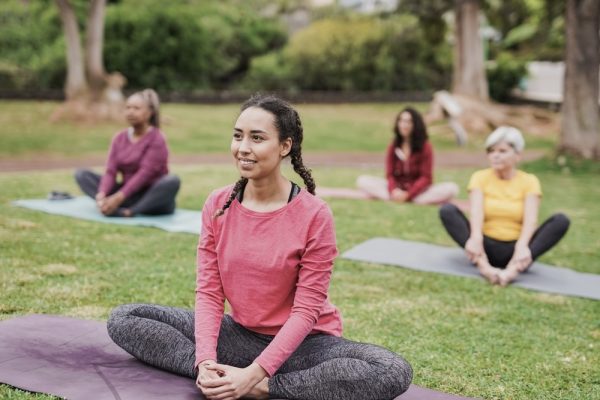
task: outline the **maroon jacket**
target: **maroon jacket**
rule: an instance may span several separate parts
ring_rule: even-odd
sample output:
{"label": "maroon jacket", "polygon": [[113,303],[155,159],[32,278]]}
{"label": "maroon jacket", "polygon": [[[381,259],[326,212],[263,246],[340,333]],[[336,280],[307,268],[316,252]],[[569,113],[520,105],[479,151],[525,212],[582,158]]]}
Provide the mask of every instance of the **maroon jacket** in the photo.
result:
{"label": "maroon jacket", "polygon": [[168,174],[168,150],[165,138],[161,131],[154,127],[134,144],[129,138],[128,130],[121,131],[113,138],[105,172],[100,183],[99,191],[110,194],[116,185],[117,172],[122,174],[122,186],[120,190],[127,197],[150,186],[161,177]]}
{"label": "maroon jacket", "polygon": [[387,150],[386,159],[386,176],[388,183],[388,191],[391,192],[395,188],[399,188],[408,192],[408,199],[411,200],[416,196],[428,188],[432,184],[433,154],[432,146],[428,140],[424,143],[422,151],[411,153],[407,161],[403,161],[395,154],[395,141],[392,141]]}

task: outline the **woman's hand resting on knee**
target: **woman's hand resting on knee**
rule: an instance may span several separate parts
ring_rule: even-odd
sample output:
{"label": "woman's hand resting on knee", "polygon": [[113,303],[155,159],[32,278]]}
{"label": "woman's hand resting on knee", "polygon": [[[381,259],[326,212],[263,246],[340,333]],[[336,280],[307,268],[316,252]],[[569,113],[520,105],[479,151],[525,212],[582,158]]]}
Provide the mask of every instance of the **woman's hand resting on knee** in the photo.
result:
{"label": "woman's hand resting on knee", "polygon": [[245,368],[238,368],[213,362],[199,365],[199,372],[197,381],[197,385],[203,394],[210,400],[232,400],[247,396],[253,398],[268,398],[268,388],[266,394],[259,390],[254,390],[257,385],[268,375],[261,366],[255,363]]}
{"label": "woman's hand resting on knee", "polygon": [[483,238],[472,236],[471,235],[465,244],[465,248],[466,254],[468,258],[472,263],[476,263],[480,256],[484,255]]}

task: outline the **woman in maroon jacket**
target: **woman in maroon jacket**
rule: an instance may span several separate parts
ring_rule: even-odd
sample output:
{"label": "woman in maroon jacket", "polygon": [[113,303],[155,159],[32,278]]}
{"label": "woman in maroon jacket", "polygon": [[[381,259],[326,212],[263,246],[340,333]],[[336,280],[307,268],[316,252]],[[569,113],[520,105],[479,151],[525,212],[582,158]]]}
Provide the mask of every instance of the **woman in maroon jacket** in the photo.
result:
{"label": "woman in maroon jacket", "polygon": [[394,126],[394,138],[388,148],[386,155],[386,179],[372,176],[360,176],[357,180],[357,186],[370,197],[398,202],[412,202],[418,204],[441,204],[449,201],[458,194],[459,188],[455,183],[451,182],[432,184],[433,150],[428,138],[426,127],[420,114],[413,108],[407,107],[398,114]]}

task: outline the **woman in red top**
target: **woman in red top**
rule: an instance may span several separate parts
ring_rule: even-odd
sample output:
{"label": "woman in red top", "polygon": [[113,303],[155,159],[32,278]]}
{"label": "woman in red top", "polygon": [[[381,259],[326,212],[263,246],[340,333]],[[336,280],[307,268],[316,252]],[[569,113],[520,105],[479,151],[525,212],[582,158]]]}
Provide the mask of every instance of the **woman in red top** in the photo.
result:
{"label": "woman in red top", "polygon": [[[202,214],[202,230],[198,246],[196,304],[195,311],[149,304],[131,304],[118,307],[112,312],[108,322],[108,331],[112,339],[125,350],[147,363],[195,379],[200,392],[209,400],[248,398],[323,399],[393,399],[408,389],[412,376],[411,366],[399,355],[376,345],[354,342],[341,337],[342,325],[339,310],[329,301],[328,290],[334,260],[337,254],[333,217],[325,202],[314,196],[315,184],[310,172],[303,164],[301,149],[303,130],[298,114],[289,104],[275,97],[252,97],[244,104],[233,130],[231,151],[241,177],[236,183],[214,191],[206,201]],[[281,173],[281,162],[289,156],[293,167],[303,180],[307,189],[301,189]],[[223,313],[226,300],[232,312]]]}
{"label": "woman in red top", "polygon": [[458,194],[459,190],[458,186],[452,182],[432,184],[433,154],[432,146],[429,141],[425,124],[419,112],[408,106],[398,114],[394,126],[394,138],[388,148],[386,155],[386,179],[370,176],[360,176],[357,180],[357,186],[371,197],[383,200],[389,200],[397,202],[412,202],[418,204],[441,204],[449,201]]}

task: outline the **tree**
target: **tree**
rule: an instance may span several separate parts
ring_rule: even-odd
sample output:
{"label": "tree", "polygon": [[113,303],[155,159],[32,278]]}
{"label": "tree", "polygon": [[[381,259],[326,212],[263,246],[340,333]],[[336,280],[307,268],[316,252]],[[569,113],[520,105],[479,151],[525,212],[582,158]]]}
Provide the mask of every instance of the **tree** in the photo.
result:
{"label": "tree", "polygon": [[66,103],[55,113],[54,118],[60,118],[64,116],[69,118],[120,119],[123,102],[121,89],[125,83],[125,78],[118,72],[111,74],[105,72],[103,60],[104,22],[106,0],[89,0],[85,54],[82,50],[80,33],[76,14],[70,0],[55,0],[61,19],[66,43],[67,75],[65,85]]}
{"label": "tree", "polygon": [[559,150],[587,158],[595,158],[600,159],[600,136],[599,83],[600,53],[600,0],[568,0],[566,11],[566,42],[564,87],[562,109],[562,123]]}
{"label": "tree", "polygon": [[488,87],[484,64],[484,56],[482,42],[479,32],[480,0],[455,0],[455,20],[456,40],[454,48],[454,63],[453,86],[452,91],[456,94],[464,95],[485,101],[489,101]]}

